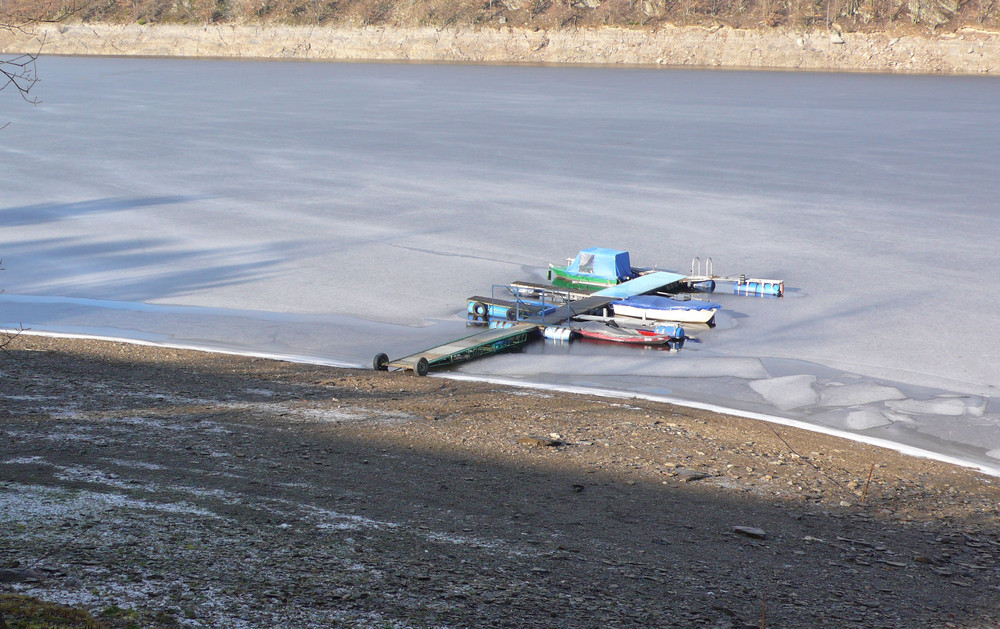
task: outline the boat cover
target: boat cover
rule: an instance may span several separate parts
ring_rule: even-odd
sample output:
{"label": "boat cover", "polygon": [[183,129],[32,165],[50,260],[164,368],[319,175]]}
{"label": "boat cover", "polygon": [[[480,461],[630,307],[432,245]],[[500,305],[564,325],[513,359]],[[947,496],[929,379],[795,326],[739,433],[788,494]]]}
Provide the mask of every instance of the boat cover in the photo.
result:
{"label": "boat cover", "polygon": [[698,310],[721,309],[720,305],[716,303],[698,300],[677,300],[662,296],[648,295],[639,295],[610,303],[612,307],[618,304],[639,308],[655,310]]}
{"label": "boat cover", "polygon": [[629,278],[633,275],[628,252],[605,248],[593,247],[581,251],[566,268],[567,272],[593,275],[603,278],[620,280]]}

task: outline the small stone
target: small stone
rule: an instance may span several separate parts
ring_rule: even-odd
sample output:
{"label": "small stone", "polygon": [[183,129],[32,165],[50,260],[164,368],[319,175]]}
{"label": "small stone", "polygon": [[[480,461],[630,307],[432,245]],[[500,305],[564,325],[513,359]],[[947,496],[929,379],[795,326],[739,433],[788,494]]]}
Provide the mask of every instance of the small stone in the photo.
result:
{"label": "small stone", "polygon": [[683,482],[694,482],[708,477],[708,474],[696,470],[686,469],[679,469],[676,473],[676,477]]}
{"label": "small stone", "polygon": [[734,526],[733,531],[738,534],[757,539],[766,539],[767,535],[765,531],[759,527],[743,526]]}
{"label": "small stone", "polygon": [[529,437],[521,437],[517,439],[518,443],[535,447],[556,447],[563,444],[560,440],[543,437],[536,437],[533,436]]}

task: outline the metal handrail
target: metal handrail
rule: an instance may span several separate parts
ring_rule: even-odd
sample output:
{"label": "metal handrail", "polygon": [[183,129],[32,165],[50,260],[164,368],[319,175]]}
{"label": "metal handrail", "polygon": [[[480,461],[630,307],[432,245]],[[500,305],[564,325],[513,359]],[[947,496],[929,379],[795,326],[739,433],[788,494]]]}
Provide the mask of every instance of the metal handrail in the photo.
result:
{"label": "metal handrail", "polygon": [[[522,305],[526,311],[528,305],[527,300],[521,297],[521,289],[517,287],[513,287],[509,285],[491,285],[491,301],[496,303],[496,290],[501,289],[511,296],[515,304],[515,321],[522,321]],[[540,316],[542,325],[546,325],[546,317],[548,309],[548,305],[554,305],[548,294],[551,293],[556,294],[562,292],[555,288],[551,289],[533,289],[540,296],[541,306]],[[570,289],[567,289],[563,297],[566,307],[566,313],[565,317],[568,322],[572,317]]]}

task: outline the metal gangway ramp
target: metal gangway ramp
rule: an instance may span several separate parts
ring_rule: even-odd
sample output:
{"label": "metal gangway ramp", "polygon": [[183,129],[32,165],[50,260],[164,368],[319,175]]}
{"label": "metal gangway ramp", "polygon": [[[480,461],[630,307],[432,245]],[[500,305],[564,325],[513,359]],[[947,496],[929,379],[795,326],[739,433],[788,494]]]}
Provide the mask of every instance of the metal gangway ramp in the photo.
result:
{"label": "metal gangway ramp", "polygon": [[376,354],[372,364],[376,370],[385,371],[391,369],[408,370],[420,376],[427,375],[430,368],[444,366],[474,359],[480,357],[504,352],[524,344],[539,331],[539,326],[534,323],[511,323],[507,326],[489,329],[391,361],[385,353]]}
{"label": "metal gangway ramp", "polygon": [[[612,302],[629,297],[654,292],[679,283],[685,280],[688,276],[662,271],[655,271],[592,293],[588,296],[571,300],[554,312],[541,316],[524,317],[523,320],[544,325],[554,325],[567,324],[575,317],[582,315],[588,315],[605,307]],[[561,292],[556,288],[555,293]]]}

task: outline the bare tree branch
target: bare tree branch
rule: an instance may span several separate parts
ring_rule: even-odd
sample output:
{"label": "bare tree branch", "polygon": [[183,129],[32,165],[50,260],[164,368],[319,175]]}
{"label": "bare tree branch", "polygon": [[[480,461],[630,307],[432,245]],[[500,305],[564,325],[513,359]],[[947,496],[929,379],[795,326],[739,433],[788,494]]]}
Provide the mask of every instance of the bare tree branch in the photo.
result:
{"label": "bare tree branch", "polygon": [[[38,81],[37,67],[36,63],[40,52],[44,44],[44,38],[38,41],[38,46],[35,52],[21,54],[10,58],[0,58],[0,92],[12,87],[26,102],[34,104],[41,102],[30,93]],[[29,21],[16,24],[0,23],[0,29],[15,32],[31,34],[30,26],[33,22]]]}
{"label": "bare tree branch", "polygon": [[[9,358],[13,358],[7,348],[24,330],[23,326],[19,325],[18,329],[13,331],[0,332],[0,352]],[[2,260],[0,260],[0,265],[2,265]],[[0,293],[5,292],[0,289]],[[1,266],[0,271],[4,270]]]}
{"label": "bare tree branch", "polygon": [[38,80],[36,68],[37,53],[20,55],[11,59],[0,60],[0,92],[13,86],[23,99],[35,105],[40,101],[29,93]]}

